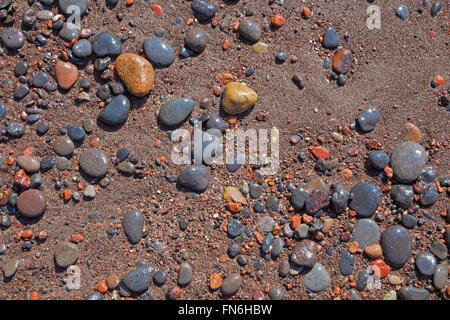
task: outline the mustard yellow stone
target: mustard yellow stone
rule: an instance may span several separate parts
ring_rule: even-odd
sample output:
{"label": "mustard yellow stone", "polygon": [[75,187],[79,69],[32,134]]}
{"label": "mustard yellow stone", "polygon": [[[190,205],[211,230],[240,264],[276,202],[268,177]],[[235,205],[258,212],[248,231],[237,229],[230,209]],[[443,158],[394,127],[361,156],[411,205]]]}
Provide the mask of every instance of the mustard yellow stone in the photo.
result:
{"label": "mustard yellow stone", "polygon": [[251,46],[251,49],[256,53],[260,55],[264,54],[267,50],[268,49],[268,45],[267,44],[260,41]]}
{"label": "mustard yellow stone", "polygon": [[121,80],[131,94],[137,97],[141,97],[147,95],[150,91],[153,85],[154,79],[154,70],[150,62],[146,59],[138,55],[130,53],[123,53],[116,58],[115,69]]}
{"label": "mustard yellow stone", "polygon": [[237,188],[233,187],[226,187],[224,191],[223,197],[226,202],[232,202],[244,204],[247,204],[247,202],[243,195],[242,194]]}
{"label": "mustard yellow stone", "polygon": [[236,115],[240,114],[244,112],[254,105],[258,101],[258,96],[255,91],[243,84],[236,82],[229,82],[225,87],[222,99],[222,106],[225,112],[230,115]]}

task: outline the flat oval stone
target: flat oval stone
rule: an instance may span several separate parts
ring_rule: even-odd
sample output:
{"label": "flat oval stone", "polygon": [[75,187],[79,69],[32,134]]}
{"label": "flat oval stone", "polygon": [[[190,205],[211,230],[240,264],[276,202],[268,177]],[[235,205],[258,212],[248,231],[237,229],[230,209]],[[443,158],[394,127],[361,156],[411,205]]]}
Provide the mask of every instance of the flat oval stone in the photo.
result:
{"label": "flat oval stone", "polygon": [[72,50],[73,55],[79,58],[86,58],[91,56],[92,54],[92,45],[90,41],[85,39],[82,39],[78,41],[73,45]]}
{"label": "flat oval stone", "polygon": [[247,20],[245,20],[241,22],[240,21],[238,30],[240,35],[241,35],[248,40],[252,42],[257,42],[260,40],[261,36],[261,30],[259,26],[251,21]]}
{"label": "flat oval stone", "polygon": [[344,74],[348,73],[350,71],[353,61],[353,56],[351,51],[347,49],[338,49],[334,55],[332,60],[332,64],[333,70],[339,73]]}
{"label": "flat oval stone", "polygon": [[429,276],[433,275],[436,267],[436,260],[433,254],[432,254],[428,252],[426,252],[419,254],[415,259],[415,264],[420,273],[426,276]]}
{"label": "flat oval stone", "polygon": [[350,209],[356,211],[358,215],[362,217],[367,218],[371,217],[375,212],[381,200],[381,194],[377,187],[371,183],[363,182],[359,182],[352,188],[351,193],[353,194],[353,198],[349,204]]}
{"label": "flat oval stone", "polygon": [[225,112],[230,115],[237,115],[242,113],[246,111],[254,105],[258,101],[258,96],[255,91],[243,84],[236,82],[229,82],[225,87],[222,98],[222,107]]}
{"label": "flat oval stone", "polygon": [[135,244],[139,243],[140,239],[142,238],[145,219],[143,215],[139,211],[135,210],[131,210],[124,215],[122,222],[122,228],[130,243]]}
{"label": "flat oval stone", "polygon": [[185,263],[182,263],[179,270],[178,275],[177,281],[179,286],[185,286],[191,282],[193,277],[193,273],[192,268],[189,264]]}
{"label": "flat oval stone", "polygon": [[55,140],[53,147],[55,153],[61,156],[70,156],[73,152],[75,147],[73,142],[69,137],[65,136],[58,136]]}
{"label": "flat oval stone", "polygon": [[5,279],[11,278],[16,272],[19,266],[19,260],[14,258],[3,262],[2,269],[4,276]]}
{"label": "flat oval stone", "polygon": [[80,14],[84,14],[87,8],[88,0],[59,0],[58,4],[60,9],[65,15],[69,15],[74,14],[74,10],[69,7],[73,6],[77,6],[80,10]]}
{"label": "flat oval stone", "polygon": [[177,181],[180,185],[198,192],[204,192],[207,188],[209,184],[209,175],[208,171],[206,167],[202,165],[191,165],[182,171],[178,176]]}
{"label": "flat oval stone", "polygon": [[430,246],[430,251],[438,258],[444,261],[447,256],[447,250],[448,252],[446,245],[437,239],[434,239]]}
{"label": "flat oval stone", "polygon": [[396,146],[393,150],[391,156],[391,166],[393,170],[394,178],[401,183],[410,183],[415,181],[419,176],[422,170],[425,165],[427,160],[427,156],[425,151],[423,147],[415,142],[407,141]]}
{"label": "flat oval stone", "polygon": [[290,261],[294,263],[295,265],[303,267],[313,267],[317,260],[317,253],[318,247],[317,243],[308,239],[303,240],[295,247],[290,256]]}
{"label": "flat oval stone", "polygon": [[326,270],[324,266],[317,262],[312,269],[307,273],[303,277],[303,282],[306,288],[313,292],[320,292],[326,290],[331,284],[331,278],[329,274]]}
{"label": "flat oval stone", "polygon": [[336,49],[339,45],[339,38],[335,28],[331,27],[327,29],[324,35],[322,44],[325,48],[330,49]]}
{"label": "flat oval stone", "polygon": [[50,79],[48,74],[45,72],[40,72],[32,81],[32,87],[39,88],[43,88],[45,85],[49,80]]}
{"label": "flat oval stone", "polygon": [[194,101],[189,98],[180,98],[178,99],[170,100],[162,105],[159,112],[159,120],[164,126],[171,127],[175,127],[185,122],[192,112],[194,108]]}
{"label": "flat oval stone", "polygon": [[208,42],[209,38],[208,34],[204,31],[195,28],[188,31],[185,38],[185,43],[188,48],[195,52],[199,53],[205,50],[206,47]]}
{"label": "flat oval stone", "polygon": [[352,274],[354,270],[355,257],[349,251],[345,250],[341,252],[340,256],[339,265],[339,269],[342,275],[346,276]]}
{"label": "flat oval stone", "polygon": [[406,286],[408,287],[403,287],[398,291],[399,295],[402,300],[425,300],[430,296],[430,292],[427,289],[423,288],[418,288],[410,286]]}
{"label": "flat oval stone", "polygon": [[395,11],[397,17],[404,21],[405,20],[409,17],[409,8],[405,5],[401,4],[403,5],[398,6]]}
{"label": "flat oval stone", "polygon": [[433,283],[434,287],[438,290],[440,290],[446,287],[448,282],[448,265],[446,264],[439,264],[436,268],[433,277]]}
{"label": "flat oval stone", "polygon": [[381,238],[381,245],[383,250],[383,254],[387,263],[395,267],[399,268],[403,266],[407,261],[411,255],[412,247],[411,239],[410,235],[407,230],[403,226],[395,225],[388,228],[382,233]]}
{"label": "flat oval stone", "polygon": [[438,192],[436,187],[434,184],[430,184],[425,188],[424,192],[420,195],[419,200],[422,205],[422,206],[427,207],[433,205],[438,199]]}
{"label": "flat oval stone", "polygon": [[167,41],[160,39],[154,38],[144,40],[143,46],[145,57],[150,60],[153,65],[157,67],[167,67],[171,65],[175,60],[175,53],[172,47]]}
{"label": "flat oval stone", "polygon": [[59,61],[56,65],[55,69],[56,79],[59,87],[65,90],[67,90],[71,88],[76,82],[79,74],[76,66],[69,62]]}
{"label": "flat oval stone", "polygon": [[232,296],[237,293],[240,288],[242,284],[242,281],[240,275],[236,273],[233,273],[226,277],[222,283],[221,287],[221,291],[223,295],[227,297]]}
{"label": "flat oval stone", "polygon": [[374,151],[369,154],[369,162],[372,167],[377,170],[380,171],[384,170],[384,168],[388,166],[390,162],[390,158],[388,154],[386,152],[382,151]]}
{"label": "flat oval stone", "polygon": [[353,233],[353,241],[356,241],[358,243],[358,247],[364,250],[368,246],[372,245],[376,243],[380,240],[380,235],[381,235],[379,227],[376,222],[370,219],[360,219],[355,225]]}
{"label": "flat oval stone", "polygon": [[108,157],[100,150],[96,149],[88,149],[90,150],[83,151],[80,156],[79,161],[80,168],[88,175],[94,177],[101,177],[105,175],[108,169],[109,163]]}
{"label": "flat oval stone", "polygon": [[44,193],[39,190],[35,189],[28,189],[19,195],[16,204],[17,208],[22,215],[28,218],[34,218],[40,216],[45,210],[47,205],[47,201]]}
{"label": "flat oval stone", "polygon": [[204,0],[193,0],[191,4],[191,8],[196,18],[200,21],[206,22],[211,20],[214,16],[216,14],[217,10],[216,6],[212,3]]}
{"label": "flat oval stone", "polygon": [[141,293],[146,291],[149,287],[155,273],[155,268],[150,265],[144,265],[146,266],[139,267],[131,271],[122,278],[122,282],[125,287],[134,293]]}
{"label": "flat oval stone", "polygon": [[76,263],[80,255],[80,253],[79,249],[77,245],[71,242],[66,241],[62,241],[57,244],[54,255],[55,260],[56,264],[60,267],[65,268]]}
{"label": "flat oval stone", "polygon": [[18,166],[23,169],[28,173],[34,173],[38,171],[39,171],[40,166],[40,162],[36,158],[28,156],[20,156],[17,161]]}
{"label": "flat oval stone", "polygon": [[391,188],[390,194],[391,198],[396,205],[401,207],[402,208],[407,209],[411,207],[414,203],[414,191],[412,186],[408,185],[393,185]]}
{"label": "flat oval stone", "polygon": [[122,52],[122,45],[119,39],[112,35],[110,32],[104,31],[95,36],[92,42],[93,51],[97,57],[113,56],[120,55]]}
{"label": "flat oval stone", "polygon": [[112,101],[108,103],[106,107],[99,113],[98,118],[101,122],[111,126],[119,126],[125,123],[127,120],[130,108],[130,102],[127,97],[122,95],[118,95],[120,96],[115,97]]}
{"label": "flat oval stone", "polygon": [[16,50],[21,49],[25,42],[25,38],[23,34],[20,30],[14,29],[7,29],[2,32],[0,37],[2,42],[5,47],[11,50]]}
{"label": "flat oval stone", "polygon": [[115,64],[115,69],[117,73],[129,92],[136,97],[142,97],[148,94],[153,86],[154,78],[154,70],[150,62],[144,58],[138,55],[130,53],[124,53],[117,57]]}
{"label": "flat oval stone", "polygon": [[357,120],[358,125],[360,129],[361,129],[365,132],[369,132],[374,130],[381,116],[381,115],[378,109],[374,108],[365,108],[360,114]]}

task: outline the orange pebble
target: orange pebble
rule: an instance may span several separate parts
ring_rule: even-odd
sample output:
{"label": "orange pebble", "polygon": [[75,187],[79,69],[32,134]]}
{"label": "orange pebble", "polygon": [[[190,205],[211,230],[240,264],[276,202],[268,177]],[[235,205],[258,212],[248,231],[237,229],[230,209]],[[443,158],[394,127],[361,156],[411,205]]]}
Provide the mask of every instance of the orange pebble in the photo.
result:
{"label": "orange pebble", "polygon": [[281,15],[275,14],[277,15],[274,15],[271,21],[272,25],[276,27],[280,27],[284,25],[285,21],[285,20]]}
{"label": "orange pebble", "polygon": [[96,288],[97,291],[101,293],[105,293],[109,290],[108,289],[107,285],[105,281],[103,281],[99,283],[98,284]]}
{"label": "orange pebble", "polygon": [[303,16],[305,19],[309,19],[311,14],[311,9],[308,7],[303,7],[302,11],[303,15]]}

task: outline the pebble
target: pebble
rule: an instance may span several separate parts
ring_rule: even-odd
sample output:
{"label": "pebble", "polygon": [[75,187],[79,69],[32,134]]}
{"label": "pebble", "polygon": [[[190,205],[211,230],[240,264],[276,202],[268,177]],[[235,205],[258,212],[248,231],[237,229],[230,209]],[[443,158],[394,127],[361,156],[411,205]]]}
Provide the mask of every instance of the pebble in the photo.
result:
{"label": "pebble", "polygon": [[86,187],[83,193],[84,196],[89,199],[92,199],[96,197],[96,192],[94,186],[90,185]]}
{"label": "pebble", "polygon": [[101,122],[111,126],[118,126],[122,125],[127,121],[130,108],[130,102],[127,97],[123,95],[119,95],[106,105],[106,107],[99,113],[98,118]]}
{"label": "pebble", "polygon": [[24,169],[27,173],[34,173],[38,171],[39,171],[40,165],[40,163],[36,158],[28,156],[19,156],[17,163],[18,164],[20,168]]}
{"label": "pebble", "polygon": [[189,284],[192,280],[193,276],[193,272],[192,268],[189,264],[185,263],[182,263],[179,270],[178,275],[177,281],[179,286],[185,286]]}
{"label": "pebble", "polygon": [[92,47],[93,51],[97,57],[114,56],[120,55],[122,52],[122,45],[119,39],[110,33],[105,31],[100,33],[96,36],[94,38],[92,42]]}
{"label": "pebble", "polygon": [[369,246],[365,247],[364,251],[369,258],[376,259],[381,257],[382,255],[382,249],[380,245],[376,243]]}
{"label": "pebble", "polygon": [[61,156],[70,156],[73,152],[75,147],[73,141],[67,136],[58,136],[55,140],[53,147],[55,153]]}
{"label": "pebble", "polygon": [[300,210],[303,209],[305,202],[308,197],[308,192],[304,189],[300,187],[298,188],[296,188],[292,193],[290,197],[290,200],[292,205],[296,210]]}
{"label": "pebble", "polygon": [[398,291],[399,297],[403,300],[425,300],[430,296],[430,292],[424,288],[417,288],[410,286],[405,286],[407,287],[403,287]]}
{"label": "pebble", "polygon": [[54,256],[56,264],[60,267],[65,268],[76,263],[80,255],[80,251],[77,245],[71,242],[65,241],[61,241],[56,245]]}
{"label": "pebble", "polygon": [[434,184],[430,184],[425,188],[424,192],[420,195],[419,200],[423,207],[428,207],[432,205],[437,201],[439,196],[437,190],[436,186]]}
{"label": "pebble", "polygon": [[123,218],[122,225],[124,232],[128,239],[130,243],[135,244],[139,243],[140,239],[142,238],[145,219],[143,215],[139,211],[135,210],[131,210],[126,213]]}
{"label": "pebble", "polygon": [[14,99],[19,100],[23,99],[25,97],[29,94],[30,90],[30,88],[26,85],[20,85],[16,90],[14,93]]}
{"label": "pebble", "polygon": [[348,205],[348,202],[350,197],[350,193],[345,187],[341,185],[337,185],[331,197],[331,201],[334,211],[338,214],[344,213]]}
{"label": "pebble", "polygon": [[352,274],[354,270],[355,257],[349,251],[345,250],[341,252],[340,256],[339,265],[339,269],[342,275],[345,276]]}
{"label": "pebble", "polygon": [[128,91],[133,95],[137,97],[142,97],[148,94],[153,86],[155,72],[150,62],[144,58],[138,55],[130,53],[123,53],[117,57],[115,64],[115,69]]}
{"label": "pebble", "polygon": [[67,23],[64,23],[64,24],[60,31],[59,32],[59,37],[67,42],[71,42],[72,40],[76,40],[79,38],[79,34],[77,29],[73,27],[74,26]]}
{"label": "pebble", "polygon": [[216,6],[212,3],[204,0],[193,0],[191,4],[191,8],[194,13],[195,16],[199,21],[204,22],[210,21],[215,15],[217,11],[217,10]]}
{"label": "pebble", "polygon": [[145,39],[143,45],[145,57],[156,67],[167,67],[171,65],[175,60],[175,52],[171,45],[167,41],[160,39],[155,38]]}
{"label": "pebble", "polygon": [[390,162],[390,160],[389,156],[386,152],[382,151],[374,151],[369,154],[369,162],[371,166],[372,167],[377,170],[380,171],[384,170],[384,168],[388,166]]}
{"label": "pebble", "polygon": [[388,227],[382,234],[381,237],[381,244],[386,262],[395,267],[399,268],[403,266],[407,261],[411,255],[412,247],[411,237],[408,231],[404,227],[397,225]]}
{"label": "pebble", "polygon": [[433,240],[430,246],[430,251],[438,258],[442,260],[445,260],[447,256],[447,248],[444,243],[443,243],[437,239]]}
{"label": "pebble", "polygon": [[428,252],[423,252],[425,253],[420,253],[415,259],[415,264],[420,273],[426,276],[430,276],[433,275],[437,264],[434,255]]}
{"label": "pebble", "polygon": [[15,274],[19,266],[19,260],[14,258],[8,260],[3,263],[2,268],[4,276],[5,279],[10,278]]}
{"label": "pebble", "polygon": [[92,46],[91,42],[85,39],[81,39],[74,44],[72,48],[73,55],[79,58],[87,58],[91,56],[92,54]]}
{"label": "pebble", "polygon": [[437,16],[438,12],[442,9],[442,3],[439,1],[437,1],[433,3],[430,9],[431,16],[433,17]]}
{"label": "pebble", "polygon": [[17,208],[22,215],[28,218],[35,218],[41,215],[45,210],[47,205],[47,201],[45,196],[43,192],[36,189],[29,189],[20,194],[17,200]]}
{"label": "pebble", "polygon": [[45,85],[49,80],[49,76],[48,74],[44,72],[40,72],[32,81],[32,87],[37,88],[43,88]]}
{"label": "pebble", "polygon": [[52,156],[47,156],[43,158],[42,157],[40,164],[40,169],[43,171],[47,171],[51,169],[55,164],[55,158]]}
{"label": "pebble", "polygon": [[259,219],[256,225],[258,231],[262,232],[263,234],[267,234],[271,233],[275,224],[275,223],[274,219],[270,216],[267,215]]}
{"label": "pebble", "polygon": [[1,102],[0,103],[0,120],[4,119],[7,113],[7,108],[5,104]]}
{"label": "pebble", "polygon": [[84,172],[90,176],[95,178],[104,176],[108,170],[109,162],[108,158],[101,150],[95,149],[89,149],[82,152],[79,159],[79,163],[80,167]]}
{"label": "pebble", "polygon": [[317,190],[323,191],[323,192],[328,194],[330,193],[330,189],[328,185],[320,178],[314,178],[307,182],[306,186],[305,184],[305,189],[309,192],[307,193],[312,193],[312,191]]}
{"label": "pebble", "polygon": [[378,109],[374,108],[365,108],[360,114],[357,120],[360,129],[361,129],[365,132],[369,132],[374,130],[381,116],[381,115]]}
{"label": "pebble", "polygon": [[448,265],[446,264],[439,264],[438,266],[437,264],[433,277],[433,283],[434,287],[438,290],[444,289],[447,285],[448,281]]}
{"label": "pebble", "polygon": [[223,198],[226,202],[233,202],[238,203],[247,204],[247,202],[245,198],[242,194],[237,188],[233,187],[226,187],[224,191]]}
{"label": "pebble", "polygon": [[178,176],[177,181],[180,185],[198,192],[205,192],[209,184],[209,180],[210,180],[208,171],[206,167],[202,165],[191,165],[182,171]]}
{"label": "pebble", "polygon": [[260,40],[261,36],[261,30],[259,26],[253,22],[248,20],[244,20],[239,23],[239,29],[238,27],[239,34],[248,40],[252,42],[257,42]]}
{"label": "pebble", "polygon": [[325,48],[330,49],[336,49],[339,45],[339,38],[335,28],[331,27],[327,29],[324,35],[322,44]]}
{"label": "pebble", "polygon": [[359,293],[353,288],[349,290],[348,294],[349,300],[361,300]]}
{"label": "pebble", "polygon": [[417,220],[413,215],[407,214],[403,214],[401,218],[401,222],[402,226],[403,226],[408,229],[413,229],[417,224]]}
{"label": "pebble", "polygon": [[408,19],[409,15],[409,8],[405,5],[402,5],[398,6],[395,12],[397,17],[404,21],[404,20]]}
{"label": "pebble", "polygon": [[224,296],[228,297],[232,296],[238,292],[242,284],[242,281],[240,276],[238,273],[234,273],[229,275],[223,280],[221,287],[221,291]]}
{"label": "pebble", "polygon": [[188,31],[185,38],[185,44],[188,48],[197,53],[200,53],[204,51],[208,43],[209,38],[208,34],[205,31],[198,29],[195,29],[195,28]]}
{"label": "pebble", "polygon": [[227,225],[227,229],[228,235],[232,238],[234,238],[242,234],[243,230],[242,224],[239,220],[235,219],[232,219]]}
{"label": "pebble", "polygon": [[353,235],[352,239],[358,243],[358,247],[364,250],[367,247],[376,244],[380,239],[381,234],[379,227],[376,222],[370,219],[361,219],[357,221],[354,227]]}
{"label": "pebble", "polygon": [[312,269],[307,273],[303,276],[303,280],[305,287],[309,290],[313,292],[320,292],[326,290],[331,284],[331,278],[329,274],[321,263],[316,263]]}
{"label": "pebble", "polygon": [[255,91],[243,84],[236,82],[229,82],[225,87],[222,99],[222,107],[225,112],[230,115],[237,115],[242,113],[246,111],[252,107],[258,100],[258,96]]}
{"label": "pebble", "polygon": [[0,38],[2,42],[5,47],[11,50],[16,50],[21,49],[25,42],[25,37],[23,33],[19,30],[15,29],[6,29],[1,33]]}
{"label": "pebble", "polygon": [[313,215],[314,215],[324,208],[328,206],[329,202],[329,198],[328,194],[320,190],[313,190],[305,202],[305,209],[306,213]]}
{"label": "pebble", "polygon": [[271,286],[269,290],[268,294],[271,300],[283,300],[284,292],[284,290],[283,289],[279,287]]}
{"label": "pebble", "polygon": [[78,70],[76,66],[69,62],[59,61],[56,65],[55,70],[56,78],[58,85],[61,89],[67,90],[71,88],[76,82],[78,79],[78,74],[79,76]]}
{"label": "pebble", "polygon": [[395,147],[392,152],[391,157],[391,166],[393,170],[394,178],[401,183],[410,183],[415,181],[419,176],[422,170],[425,165],[427,160],[427,156],[425,151],[423,147],[415,142],[408,141],[400,144]]}
{"label": "pebble", "polygon": [[350,209],[356,211],[359,216],[366,218],[370,218],[375,212],[381,200],[381,194],[377,187],[371,183],[365,182],[358,182],[351,190],[352,195],[353,193],[353,198],[349,204]]}
{"label": "pebble", "polygon": [[164,271],[160,270],[158,270],[154,275],[153,279],[154,283],[158,286],[162,286],[166,283],[167,279],[167,275]]}
{"label": "pebble", "polygon": [[103,300],[103,296],[100,292],[96,291],[88,295],[85,299],[86,300]]}
{"label": "pebble", "polygon": [[311,240],[304,239],[295,247],[290,256],[290,261],[297,266],[306,267],[313,267],[317,260],[317,253],[318,247],[317,243]]}
{"label": "pebble", "polygon": [[393,185],[391,188],[390,194],[391,198],[396,205],[402,208],[407,209],[413,206],[414,202],[414,191],[412,186],[408,185]]}
{"label": "pebble", "polygon": [[349,72],[351,68],[353,61],[353,55],[351,51],[347,49],[341,49],[337,50],[333,57],[332,62],[332,66],[334,71],[338,73],[345,74]]}
{"label": "pebble", "polygon": [[133,270],[126,274],[122,279],[122,284],[128,289],[132,292],[138,294],[146,291],[149,287],[153,278],[155,272],[155,268],[150,265],[144,265]]}
{"label": "pebble", "polygon": [[186,121],[191,114],[194,109],[194,101],[189,98],[179,98],[177,99],[171,100],[163,104],[160,109],[159,114],[159,120],[164,126],[171,127],[175,127],[180,125]]}

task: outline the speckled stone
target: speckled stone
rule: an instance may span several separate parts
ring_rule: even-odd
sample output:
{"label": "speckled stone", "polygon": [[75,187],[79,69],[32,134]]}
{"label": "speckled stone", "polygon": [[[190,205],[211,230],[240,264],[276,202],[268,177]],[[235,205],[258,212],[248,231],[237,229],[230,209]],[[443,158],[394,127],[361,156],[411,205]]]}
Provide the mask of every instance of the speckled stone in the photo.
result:
{"label": "speckled stone", "polygon": [[355,225],[353,235],[353,241],[357,242],[359,248],[364,249],[368,246],[372,245],[376,243],[380,240],[380,235],[381,235],[379,227],[376,222],[370,219],[360,219]]}
{"label": "speckled stone", "polygon": [[320,292],[326,290],[331,284],[331,278],[329,274],[326,270],[324,266],[317,262],[312,269],[307,273],[303,277],[303,281],[306,288],[313,292]]}
{"label": "speckled stone", "polygon": [[391,198],[396,205],[406,209],[410,208],[414,203],[414,191],[412,186],[408,185],[393,185],[391,188],[390,194]]}
{"label": "speckled stone", "polygon": [[391,157],[391,166],[393,170],[394,178],[398,181],[402,183],[410,183],[416,180],[419,176],[422,170],[425,165],[427,160],[427,156],[424,148],[420,145],[414,142],[409,141],[400,144],[395,147],[392,152]]}
{"label": "speckled stone", "polygon": [[349,204],[350,209],[355,210],[360,217],[368,218],[372,216],[375,212],[381,200],[381,194],[377,187],[371,183],[365,182],[360,182],[353,186],[351,190],[353,197]]}
{"label": "speckled stone", "polygon": [[318,247],[317,243],[311,240],[306,239],[303,240],[295,247],[290,256],[290,261],[294,263],[295,265],[305,267],[313,267],[317,260],[317,253]]}
{"label": "speckled stone", "polygon": [[139,242],[143,234],[143,231],[145,220],[144,216],[140,212],[136,210],[131,210],[124,214],[122,222],[122,228],[130,243],[135,244]]}
{"label": "speckled stone", "polygon": [[353,61],[353,55],[351,51],[343,48],[336,51],[333,57],[332,62],[332,66],[334,71],[341,74],[345,74],[349,72],[351,68]]}
{"label": "speckled stone", "polygon": [[38,159],[33,157],[27,156],[19,156],[17,163],[18,164],[20,168],[24,169],[27,173],[34,173],[38,171],[39,171],[40,165],[40,163]]}
{"label": "speckled stone", "polygon": [[79,159],[79,163],[80,167],[84,172],[90,176],[95,177],[101,177],[105,175],[108,169],[109,163],[108,157],[100,150],[96,149],[89,149],[82,152]]}
{"label": "speckled stone", "polygon": [[71,242],[66,241],[62,241],[57,244],[54,255],[55,260],[56,264],[60,267],[65,268],[76,263],[80,255],[80,251],[77,245]]}
{"label": "speckled stone", "polygon": [[381,245],[383,250],[383,254],[387,263],[395,267],[399,268],[403,266],[407,261],[411,255],[412,247],[411,237],[408,231],[404,227],[397,225],[389,227],[382,233],[381,238]]}

